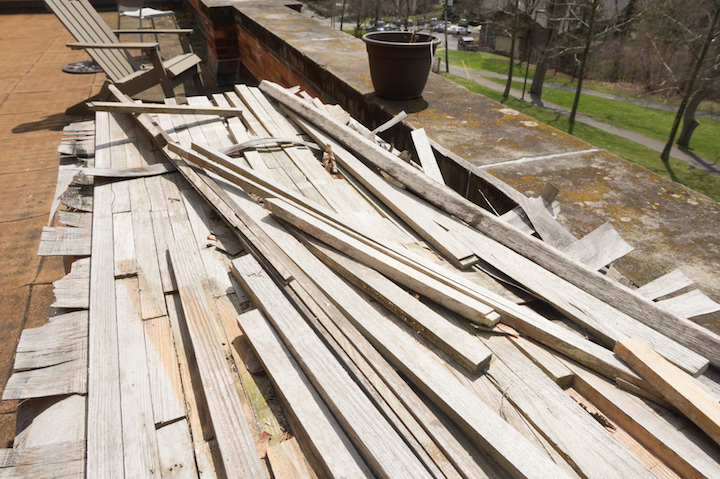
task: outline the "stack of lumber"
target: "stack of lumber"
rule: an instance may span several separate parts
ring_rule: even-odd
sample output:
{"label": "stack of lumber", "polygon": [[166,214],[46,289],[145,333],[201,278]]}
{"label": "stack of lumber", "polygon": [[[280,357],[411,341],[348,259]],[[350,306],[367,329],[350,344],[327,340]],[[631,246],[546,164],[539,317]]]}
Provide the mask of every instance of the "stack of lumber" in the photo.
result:
{"label": "stack of lumber", "polygon": [[0,477],[497,478],[583,478],[720,477],[719,337],[689,322],[682,306],[667,307],[655,300],[689,284],[678,272],[634,291],[598,271],[631,249],[608,225],[578,240],[552,218],[554,192],[532,201],[493,179],[519,207],[498,217],[447,188],[431,156],[439,147],[417,130],[415,166],[393,155],[345,114],[299,91],[263,82],[258,89],[238,84],[231,93],[188,99],[188,106],[136,104],[116,90],[116,102],[95,105],[94,148],[63,149],[76,163],[67,165],[59,190],[58,225],[44,230],[39,253],[66,256],[69,274],[55,283],[57,314],[43,327],[23,331],[4,399],[24,399],[14,448],[0,450]]}

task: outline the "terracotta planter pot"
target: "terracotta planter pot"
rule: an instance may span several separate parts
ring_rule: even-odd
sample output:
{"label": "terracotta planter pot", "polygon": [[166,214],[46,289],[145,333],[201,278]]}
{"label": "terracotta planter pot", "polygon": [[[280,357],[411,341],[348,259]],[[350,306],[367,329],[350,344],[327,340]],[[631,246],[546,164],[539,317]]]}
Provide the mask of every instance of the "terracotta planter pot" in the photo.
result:
{"label": "terracotta planter pot", "polygon": [[418,34],[416,42],[410,43],[412,32],[372,32],[364,35],[362,39],[366,44],[368,55],[372,82],[377,95],[386,98],[396,100],[407,100],[420,97],[427,81],[435,49],[440,43],[439,39],[427,34]]}

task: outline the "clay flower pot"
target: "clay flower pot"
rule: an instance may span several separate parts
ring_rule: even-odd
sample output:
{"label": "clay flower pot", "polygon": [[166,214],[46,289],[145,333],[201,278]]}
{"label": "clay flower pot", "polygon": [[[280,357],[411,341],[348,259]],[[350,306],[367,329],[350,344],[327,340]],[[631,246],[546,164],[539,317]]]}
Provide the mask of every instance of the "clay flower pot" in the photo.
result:
{"label": "clay flower pot", "polygon": [[393,100],[407,100],[420,97],[427,81],[435,49],[440,43],[439,39],[427,34],[416,34],[413,42],[413,32],[372,32],[364,35],[362,39],[366,44],[370,67],[371,77],[376,95]]}

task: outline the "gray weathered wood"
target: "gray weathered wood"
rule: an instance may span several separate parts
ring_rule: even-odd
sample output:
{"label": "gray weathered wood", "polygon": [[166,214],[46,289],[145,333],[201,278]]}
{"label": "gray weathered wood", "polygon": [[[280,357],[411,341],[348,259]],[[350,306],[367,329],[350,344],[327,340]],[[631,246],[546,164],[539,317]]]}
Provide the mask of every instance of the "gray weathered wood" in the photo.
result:
{"label": "gray weathered wood", "polygon": [[574,322],[591,331],[597,339],[611,349],[616,341],[625,337],[639,337],[653,345],[659,352],[691,374],[698,375],[707,367],[707,360],[698,354],[676,342],[674,338],[670,338],[634,319],[584,291],[501,244],[474,230],[454,222],[446,222],[446,226],[460,236],[466,239],[476,253],[488,264],[501,271],[536,295],[554,306]]}
{"label": "gray weathered wood", "polygon": [[134,105],[113,102],[92,101],[87,103],[89,109],[95,111],[103,111],[117,113],[123,113],[138,114],[142,113],[151,114],[163,113],[172,114],[188,114],[213,115],[223,117],[231,117],[242,116],[242,110],[235,108],[187,105],[168,105],[149,103],[132,104]]}
{"label": "gray weathered wood", "polygon": [[606,223],[601,226],[579,240],[562,249],[565,254],[593,269],[599,269],[631,252],[634,248],[624,240],[610,223]]}
{"label": "gray weathered wood", "polygon": [[[316,264],[303,263],[303,268],[336,305],[354,324],[390,361],[449,415],[469,436],[472,441],[488,453],[514,477],[565,477],[562,471],[535,450],[497,415],[473,395],[425,351],[419,348],[415,340],[397,325],[385,321],[374,308],[352,290],[316,259]],[[248,260],[242,262],[242,258],[233,262],[233,266],[243,278],[255,279],[263,273]],[[293,334],[298,334],[296,325]],[[291,338],[283,337],[287,341]]]}
{"label": "gray weathered wood", "polygon": [[[192,445],[187,419],[183,419],[158,428],[156,432],[158,445],[158,454],[160,465],[160,476],[164,479],[191,479],[198,478],[198,471],[193,452]],[[201,471],[204,473],[208,471]]]}
{"label": "gray weathered wood", "polygon": [[649,299],[654,300],[673,293],[694,284],[695,283],[681,271],[676,269],[638,288],[636,292],[644,296]]}
{"label": "gray weathered wood", "polygon": [[83,357],[78,359],[72,359],[53,365],[36,369],[17,371],[11,375],[6,384],[3,393],[3,400],[36,398],[67,394],[87,394],[87,360]]}
{"label": "gray weathered wood", "polygon": [[202,286],[199,277],[204,269],[196,247],[189,239],[175,241],[170,247],[170,253],[186,320],[196,357],[203,388],[215,394],[205,394],[213,427],[216,435],[224,466],[229,477],[263,477],[264,472],[242,410],[242,405],[239,398],[215,328],[216,319],[211,304],[211,295]]}
{"label": "gray weathered wood", "polygon": [[430,144],[424,128],[422,128],[411,131],[411,137],[421,165],[425,174],[436,181],[444,184],[445,183]]}
{"label": "gray weathered wood", "polygon": [[[118,348],[115,301],[112,207],[113,196],[111,184],[95,186],[94,199],[98,211],[93,214],[93,235],[90,276],[91,284],[89,308],[88,394],[88,416],[94,419],[87,424],[87,477],[122,478],[124,474],[122,451],[122,437]],[[96,141],[96,167],[110,167],[110,138],[108,113],[99,113],[96,117],[97,128]]]}
{"label": "gray weathered wood", "polygon": [[83,212],[74,212],[66,210],[61,210],[57,212],[57,217],[59,222],[65,224],[66,226],[73,227],[90,228],[92,223],[92,218],[91,213]]}
{"label": "gray weathered wood", "polygon": [[500,243],[531,259],[554,273],[638,320],[676,339],[684,345],[708,358],[716,365],[720,365],[720,337],[700,326],[663,310],[645,298],[595,271],[570,259],[555,248],[521,233],[500,221],[489,213],[452,190],[425,177],[413,168],[346,127],[317,113],[302,100],[287,94],[282,88],[264,81],[260,86],[261,90],[333,136],[340,138],[342,142],[371,163],[395,178],[428,201],[483,232]]}
{"label": "gray weathered wood", "polygon": [[185,402],[174,341],[168,316],[162,316],[143,322],[145,341],[145,351],[147,358],[148,370],[152,402],[153,420],[155,424],[162,424],[171,422],[185,416],[184,402]]}
{"label": "gray weathered wood", "polygon": [[466,329],[442,317],[383,275],[359,262],[341,254],[316,240],[306,237],[302,239],[310,250],[330,267],[377,300],[417,330],[440,349],[472,373],[479,373],[489,364],[491,357],[490,351]]}
{"label": "gray weathered wood", "polygon": [[61,279],[53,282],[53,291],[55,298],[55,302],[50,306],[56,308],[88,308],[89,302],[90,276],[90,258],[80,258],[73,262],[69,273]]}
{"label": "gray weathered wood", "polygon": [[104,168],[90,167],[76,168],[71,170],[87,177],[114,178],[121,178],[126,179],[148,177],[164,174],[175,170],[174,166],[168,163],[159,163],[141,167],[127,168]]}
{"label": "gray weathered wood", "polygon": [[82,478],[85,466],[85,456],[84,441],[69,442],[45,445],[36,447],[29,447],[17,452],[16,463],[9,467],[0,468],[0,479],[23,479],[27,478],[40,479],[65,478]]}
{"label": "gray weathered wood", "polygon": [[248,254],[233,261],[233,272],[255,304],[264,312],[322,397],[375,475],[385,478],[398,477],[431,477],[418,460],[347,373],[322,343],[319,338],[253,258]]}
{"label": "gray weathered wood", "polygon": [[711,299],[701,291],[696,289],[681,295],[675,296],[671,298],[663,300],[657,302],[659,306],[675,314],[684,318],[688,318],[716,312],[720,310],[720,305]]}
{"label": "gray weathered wood", "polygon": [[67,255],[74,256],[88,256],[90,253],[90,229],[84,228],[58,227],[49,227],[45,226],[42,233],[38,250],[38,256],[63,256]]}
{"label": "gray weathered wood", "polygon": [[87,346],[88,314],[86,310],[62,314],[49,319],[48,323],[37,328],[26,329],[22,332],[16,349],[14,366],[14,370],[36,369],[60,364],[65,362],[78,361],[82,364],[87,364]]}
{"label": "gray weathered wood", "polygon": [[321,469],[330,477],[371,477],[371,473],[345,434],[307,378],[275,332],[258,310],[239,315],[237,319],[252,345],[254,350],[274,384],[275,390],[283,400],[285,414],[292,414],[303,431],[293,430],[294,434],[298,434],[307,439],[308,443],[314,454],[321,463]]}

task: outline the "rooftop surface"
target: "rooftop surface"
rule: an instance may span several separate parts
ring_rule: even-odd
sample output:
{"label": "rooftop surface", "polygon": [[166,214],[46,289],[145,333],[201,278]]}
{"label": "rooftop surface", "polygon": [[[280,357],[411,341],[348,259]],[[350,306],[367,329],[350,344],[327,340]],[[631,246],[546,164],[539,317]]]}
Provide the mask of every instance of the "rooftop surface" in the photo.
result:
{"label": "rooftop surface", "polygon": [[[348,94],[353,100],[388,116],[404,110],[409,114],[408,123],[417,128],[424,127],[430,137],[478,167],[486,169],[528,196],[538,195],[548,180],[560,188],[559,200],[562,210],[558,220],[579,238],[605,222],[609,221],[636,250],[615,265],[638,286],[678,267],[715,301],[720,301],[720,205],[706,197],[616,157],[542,124],[481,96],[468,93],[464,88],[432,74],[421,101],[393,102],[374,97],[363,42],[323,26],[285,7],[246,1],[236,7],[260,29],[270,32],[339,80],[327,97],[340,102],[339,94]],[[13,354],[21,329],[42,325],[53,312],[52,282],[66,274],[60,257],[37,258],[36,254],[42,227],[46,225],[57,179],[58,147],[63,126],[81,119],[63,114],[66,108],[95,94],[104,80],[103,74],[73,75],[60,71],[64,64],[89,58],[83,51],[70,51],[64,44],[73,40],[54,15],[44,13],[0,15],[0,41],[3,60],[0,67],[0,134],[4,146],[0,158],[0,247],[5,269],[0,281],[0,383],[4,387],[12,367]],[[5,448],[13,443],[16,402],[4,401],[0,403],[0,441]],[[695,319],[715,331],[720,331],[720,316],[714,314]],[[107,11],[107,22],[112,25],[116,14]]]}

